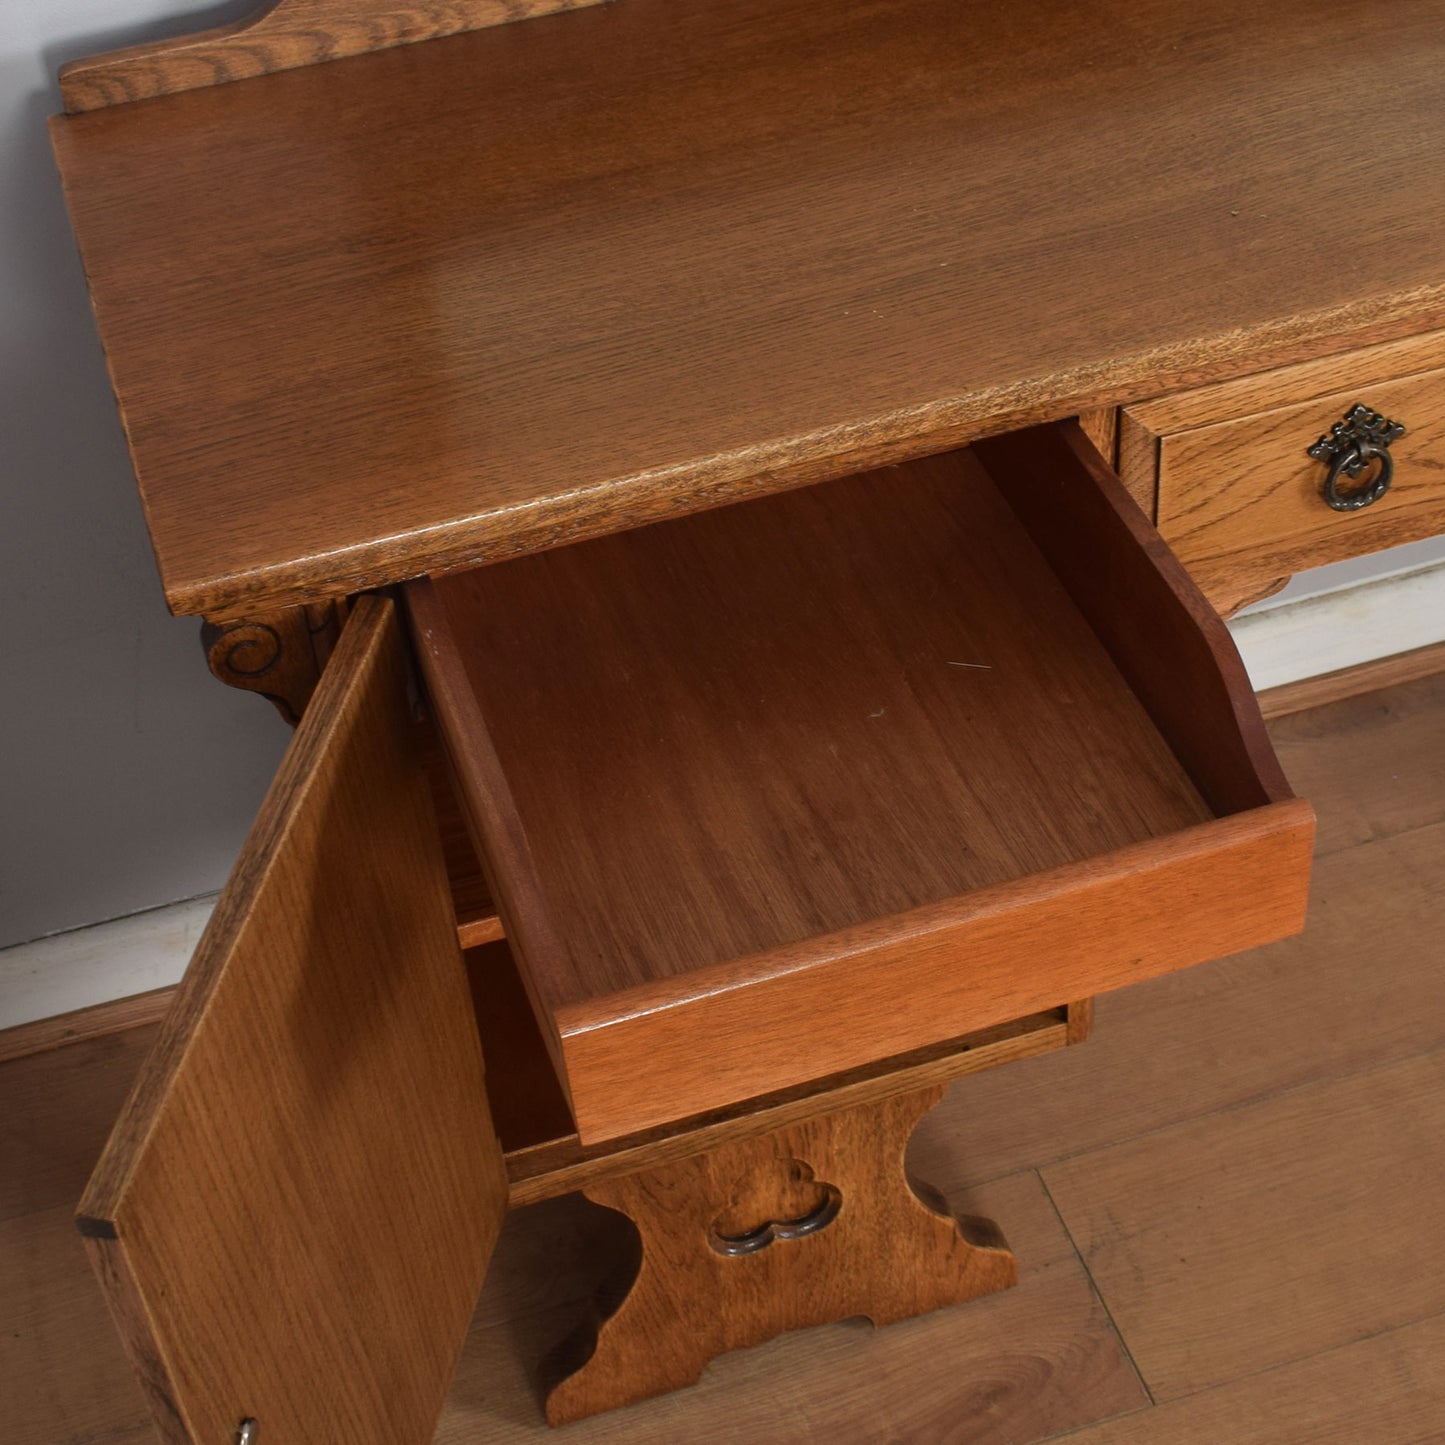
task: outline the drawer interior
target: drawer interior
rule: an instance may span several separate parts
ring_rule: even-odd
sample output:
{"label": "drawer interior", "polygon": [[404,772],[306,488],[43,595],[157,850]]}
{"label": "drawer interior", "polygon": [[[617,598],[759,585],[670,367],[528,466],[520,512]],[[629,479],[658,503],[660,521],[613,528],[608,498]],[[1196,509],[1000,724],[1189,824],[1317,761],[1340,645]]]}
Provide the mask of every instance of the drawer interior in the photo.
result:
{"label": "drawer interior", "polygon": [[[414,585],[408,595],[429,686],[494,897],[584,1141],[665,1123],[1291,931],[1301,922],[1310,816],[1280,776],[1226,634],[1076,430],[1051,428]],[[1200,858],[1244,862],[1255,867],[1247,925],[1198,892]],[[1105,936],[1075,947],[1071,913]]]}

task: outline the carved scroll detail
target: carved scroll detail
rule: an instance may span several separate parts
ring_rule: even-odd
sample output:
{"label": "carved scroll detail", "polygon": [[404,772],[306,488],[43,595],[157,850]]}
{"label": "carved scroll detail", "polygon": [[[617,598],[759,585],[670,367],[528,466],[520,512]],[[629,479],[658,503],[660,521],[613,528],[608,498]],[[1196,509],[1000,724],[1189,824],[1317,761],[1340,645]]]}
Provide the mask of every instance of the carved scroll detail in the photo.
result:
{"label": "carved scroll detail", "polygon": [[273,703],[286,721],[296,726],[320,676],[321,669],[339,631],[344,604],[325,602],[252,618],[202,625],[202,642],[212,674],[227,685],[259,693]]}

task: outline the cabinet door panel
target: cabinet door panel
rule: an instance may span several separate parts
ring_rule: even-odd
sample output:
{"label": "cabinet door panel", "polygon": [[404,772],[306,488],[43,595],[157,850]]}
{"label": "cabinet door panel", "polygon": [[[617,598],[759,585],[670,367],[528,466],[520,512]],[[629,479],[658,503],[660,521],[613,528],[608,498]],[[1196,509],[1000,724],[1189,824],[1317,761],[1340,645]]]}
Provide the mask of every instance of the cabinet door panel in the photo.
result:
{"label": "cabinet door panel", "polygon": [[354,612],[203,937],[169,1020],[128,1101],[81,1205],[79,1221],[167,1442],[231,1442],[249,1418],[267,1445],[429,1441],[506,1205],[505,1167],[486,1107],[481,1052],[458,947],[445,869],[408,710],[403,646],[390,602],[364,598]]}

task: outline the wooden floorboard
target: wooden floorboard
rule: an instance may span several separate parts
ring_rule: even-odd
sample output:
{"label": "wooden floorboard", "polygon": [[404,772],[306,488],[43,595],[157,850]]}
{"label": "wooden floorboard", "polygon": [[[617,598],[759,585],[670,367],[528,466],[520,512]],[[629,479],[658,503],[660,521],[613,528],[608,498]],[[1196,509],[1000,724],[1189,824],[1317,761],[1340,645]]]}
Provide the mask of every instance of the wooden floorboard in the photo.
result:
{"label": "wooden floorboard", "polygon": [[1277,752],[1296,793],[1315,802],[1319,818],[1317,856],[1445,820],[1445,673],[1438,674],[1279,719],[1269,727]]}
{"label": "wooden floorboard", "polygon": [[154,1024],[0,1064],[0,1221],[62,1204],[75,1205],[156,1030]]}
{"label": "wooden floorboard", "polygon": [[[696,1389],[567,1429],[576,1442],[742,1442],[753,1445],[1073,1441],[1084,1445],[1389,1444],[1445,1440],[1445,1228],[1441,1138],[1445,1138],[1445,1015],[1441,907],[1445,860],[1445,679],[1428,677],[1276,720],[1271,728],[1293,782],[1321,812],[1321,845],[1308,935],[1104,998],[1088,1045],[960,1081],[916,1135],[909,1162],[966,1208],[997,1216],[1022,1260],[1018,1290],[876,1332],[856,1321],[804,1332],[716,1362]],[[143,1028],[0,1064],[0,1395],[5,1445],[139,1445],[154,1438],[69,1219],[73,1204],[153,1031]],[[616,1219],[574,1197],[519,1211],[507,1223],[437,1438],[444,1445],[551,1439],[537,1403],[534,1366],[542,1348],[567,1330],[616,1237]],[[1134,1364],[1162,1403],[1151,1405]]]}
{"label": "wooden floorboard", "polygon": [[[568,1427],[565,1439],[578,1445],[676,1445],[680,1442],[756,1442],[760,1445],[809,1445],[841,1441],[948,1441],[952,1445],[992,1445],[1029,1439],[1135,1409],[1147,1401],[1133,1369],[1035,1174],[1027,1173],[980,1189],[955,1202],[962,1208],[1009,1219],[1009,1241],[1020,1256],[1021,1282],[1016,1290],[876,1331],[857,1320],[793,1334],[713,1362],[698,1387]],[[438,1435],[438,1445],[546,1440],[551,1434],[541,1418],[531,1374],[523,1362],[534,1359],[571,1324],[566,1312],[554,1310],[500,1324],[474,1324]]]}
{"label": "wooden floorboard", "polygon": [[[950,1445],[993,1445],[1038,1439],[1081,1421],[1105,1419],[1140,1407],[1146,1400],[1083,1270],[1075,1264],[1061,1264],[1003,1296],[875,1331],[863,1321],[850,1321],[792,1335],[715,1362],[697,1387],[567,1428],[566,1445],[835,1445],[839,1442],[946,1442]],[[477,1445],[555,1439],[543,1421],[518,1350],[531,1339],[494,1330],[470,1340],[436,1439],[438,1445]]]}
{"label": "wooden floorboard", "polygon": [[1445,1316],[1437,1316],[1284,1366],[1251,1375],[1217,1388],[1068,1435],[1068,1445],[1289,1445],[1438,1445],[1445,1436]]}
{"label": "wooden floorboard", "polygon": [[1043,1175],[1052,1195],[1155,1400],[1168,1400],[1445,1312],[1445,1192],[1442,1188],[1441,1120],[1445,1120],[1445,1049],[1373,1071],[1302,1088],[1051,1167]]}
{"label": "wooden floorboard", "polygon": [[73,1203],[0,1222],[0,1437],[15,1445],[117,1445],[121,1442],[154,1440],[147,1410],[72,1222]]}
{"label": "wooden floorboard", "polygon": [[955,1083],[947,1107],[925,1121],[913,1144],[918,1166],[946,1189],[1048,1163],[1316,1080],[1365,1069],[1445,1045],[1445,1005],[1441,1004],[1442,926],[1438,880],[1445,876],[1445,824],[1327,856],[1317,864],[1308,929],[1304,937],[1199,966],[1098,1000],[1094,1032],[1088,1044]]}
{"label": "wooden floorboard", "polygon": [[171,985],[134,995],[113,999],[63,1014],[35,1020],[0,1030],[0,1063],[79,1043],[86,1040],[143,1028],[164,1018],[175,995],[175,986]]}

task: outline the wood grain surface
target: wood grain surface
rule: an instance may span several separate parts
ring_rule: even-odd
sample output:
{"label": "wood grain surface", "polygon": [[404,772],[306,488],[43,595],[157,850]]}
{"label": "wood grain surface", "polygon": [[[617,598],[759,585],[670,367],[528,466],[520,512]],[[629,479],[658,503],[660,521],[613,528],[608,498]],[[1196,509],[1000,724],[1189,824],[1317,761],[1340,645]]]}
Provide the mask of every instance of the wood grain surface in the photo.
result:
{"label": "wood grain surface", "polygon": [[[1077,419],[1080,426],[1107,466],[1117,467],[1119,412],[1117,408],[1107,407],[1084,412]],[[1153,498],[1152,492],[1146,497],[1136,495],[1135,499],[1151,521],[1153,516]]]}
{"label": "wood grain surface", "polygon": [[[73,1192],[65,1204],[0,1222],[0,1397],[4,1402],[6,1437],[19,1445],[55,1445],[61,1441],[101,1445],[155,1445],[159,1439],[86,1257],[85,1242],[73,1231]],[[113,1118],[112,1111],[86,1120],[86,1134]]]}
{"label": "wood grain surface", "polygon": [[1445,864],[1445,828],[1437,825],[1347,848],[1317,861],[1308,927],[1302,936],[1143,984],[1099,1000],[1099,1023],[1090,1045],[1036,1061],[1027,1068],[969,1077],[955,1091],[965,1113],[952,1139],[956,1162],[931,1161],[931,1176],[946,1193],[1026,1167],[1099,1151],[1115,1143],[1325,1080],[1372,1069],[1445,1046],[1445,1011],[1440,1007],[1435,939],[1441,921],[1434,895]]}
{"label": "wood grain surface", "polygon": [[529,1204],[641,1169],[651,1169],[805,1121],[820,1113],[858,1107],[1063,1048],[1080,1040],[1070,1037],[1063,1010],[1050,1010],[938,1045],[753,1100],[744,1105],[687,1120],[682,1124],[615,1139],[600,1145],[583,1145],[573,1131],[509,1149],[507,1159],[513,1205]]}
{"label": "wood grain surface", "polygon": [[166,1441],[232,1440],[243,1418],[257,1418],[267,1440],[300,1444],[338,1438],[384,1445],[429,1440],[506,1205],[505,1167],[486,1109],[481,1053],[455,936],[451,900],[409,709],[401,635],[389,602],[367,597],[357,607],[222,896],[156,1047],[143,1069],[81,1203],[79,1222]]}
{"label": "wood grain surface", "polygon": [[1299,931],[1304,925],[1313,813],[1296,799],[964,898],[763,955],[698,971],[677,987],[643,987],[557,1011],[575,1114],[583,1141],[600,1140],[898,1052],[961,1026],[979,1028],[1038,1009],[1063,993],[1104,992]]}
{"label": "wood grain surface", "polygon": [[91,1038],[129,1031],[160,1020],[168,1010],[175,991],[174,985],[118,998],[0,1030],[0,1062],[20,1058]]}
{"label": "wood grain surface", "polygon": [[512,952],[505,940],[467,948],[464,956],[481,1041],[488,1066],[489,1107],[501,1144],[508,1155],[527,1155],[537,1147],[575,1139],[575,1129],[568,1099]]}
{"label": "wood grain surface", "polygon": [[1326,355],[1205,385],[1179,390],[1130,404],[1120,412],[1121,434],[1137,429],[1157,437],[1183,431],[1190,431],[1254,414],[1262,414],[1349,389],[1353,385],[1381,383],[1437,370],[1445,363],[1445,331],[1427,332],[1357,349],[1344,354]]}
{"label": "wood grain surface", "polygon": [[[971,1304],[874,1331],[859,1320],[783,1336],[770,1344],[720,1358],[694,1389],[571,1426],[564,1438],[588,1445],[677,1445],[681,1441],[721,1445],[766,1441],[768,1445],[875,1444],[891,1431],[925,1441],[941,1431],[961,1445],[1003,1445],[1111,1416],[1146,1403],[1144,1392],[1036,1176],[1027,1173],[968,1193],[959,1207],[1008,1219],[1022,1269],[1020,1286]],[[8,1445],[155,1445],[156,1437],[65,1209],[0,1224],[0,1380],[6,1387]],[[545,1348],[568,1332],[616,1233],[606,1213],[575,1199],[511,1214],[437,1433],[437,1445],[499,1445],[557,1439],[545,1423],[537,1391],[536,1362]]]}
{"label": "wood grain surface", "polygon": [[[945,1089],[941,1085],[809,1119],[760,1138],[726,1145],[688,1159],[585,1187],[587,1197],[630,1218],[641,1237],[638,1273],[620,1302],[580,1344],[587,1351],[582,1364],[553,1387],[547,1398],[548,1423],[558,1425],[696,1383],[706,1365],[719,1354],[760,1344],[786,1331],[861,1315],[879,1327],[1008,1288],[1017,1283],[1018,1265],[992,1220],[955,1218],[940,1198],[928,1198],[904,1176],[904,1150],[921,1117],[941,1101]],[[717,1247],[727,1240],[786,1228],[834,1209],[830,1222],[802,1237],[775,1237],[750,1254],[729,1256]]]}
{"label": "wood grain surface", "polygon": [[[977,436],[1402,335],[1445,322],[1437,220],[1445,207],[1438,92],[1445,28],[1441,0],[1392,9],[1388,26],[1370,2],[1209,0],[1197,14],[1160,0],[1111,9],[902,0],[847,7],[820,0],[619,0],[573,12],[57,120],[54,138],[171,608],[234,615],[530,550],[953,446]],[[1369,176],[1369,225],[1323,224],[1332,179]],[[1351,85],[1337,83],[1339,56],[1350,55]]]}
{"label": "wood grain surface", "polygon": [[1233,640],[1192,577],[1131,500],[1117,478],[1074,423],[1040,427],[984,441],[974,449],[1079,610],[1210,807],[1219,816],[1294,796],[1275,758],[1249,680]]}
{"label": "wood grain surface", "polygon": [[[1445,1404],[1441,1313],[1413,1322],[1393,1262],[1338,1289],[1330,1261],[1348,1269],[1361,1218],[1388,1224],[1397,1254],[1427,1264],[1440,1245],[1435,1180],[1391,1214],[1402,1127],[1413,1118],[1440,1133],[1445,1093],[1409,1080],[1400,1104],[1376,1089],[1357,1129],[1332,1105],[1269,1129],[1268,1159],[1252,1158],[1263,1103],[1302,1097],[1439,1050],[1445,1039],[1438,987],[1439,884],[1445,865],[1444,797],[1437,773],[1416,771],[1441,753],[1441,706],[1418,681],[1274,724],[1285,767],[1311,790],[1333,852],[1319,863],[1319,897],[1307,936],[1104,997],[1093,1042],[961,1081],[916,1134],[909,1164],[943,1188],[956,1208],[1002,1220],[1021,1264],[1017,1289],[877,1331],[855,1321],[798,1332],[718,1360],[693,1389],[567,1427],[577,1445],[866,1444],[895,1440],[1001,1445],[1066,1438],[1092,1445],[1208,1445],[1246,1440],[1263,1445],[1436,1445]],[[0,1387],[8,1445],[150,1445],[155,1437],[62,1201],[74,1197],[141,1052],[136,1041],[102,1038],[0,1066],[0,1197],[27,1212],[0,1221]],[[1199,1300],[1225,1289],[1262,1228],[1271,1228],[1268,1269],[1299,1281],[1291,1296],[1227,1316],[1239,1376],[1153,1407],[1037,1173],[1066,1154],[1083,1182],[1090,1157],[1121,1181],[1114,1145],[1148,1136],[1157,1142],[1207,1115],[1221,1174],[1201,1191],[1192,1168],[1140,1167],[1112,1198],[1121,1228],[1143,1240],[1171,1215],[1205,1223],[1184,1252],[1191,1267],[1134,1316],[1158,1339],[1171,1314],[1199,1321]],[[549,1434],[536,1393],[535,1360],[570,1329],[618,1235],[618,1218],[571,1197],[512,1212],[443,1415],[436,1445],[543,1441]],[[1340,1253],[1313,1231],[1277,1227],[1292,1199],[1340,1225]],[[1322,1351],[1280,1363],[1281,1329],[1305,1321]],[[1396,1321],[1354,1343],[1331,1343],[1380,1318]],[[1230,1234],[1252,1197],[1258,1207],[1243,1233]]]}
{"label": "wood grain surface", "polygon": [[1436,1316],[1283,1366],[1258,1372],[1229,1384],[1067,1435],[1069,1445],[1217,1445],[1222,1441],[1247,1441],[1254,1445],[1359,1445],[1365,1441],[1389,1442],[1393,1445],[1434,1445],[1440,1438],[1440,1421],[1445,1418],[1445,1373],[1438,1368],[1445,1346],[1445,1316]]}
{"label": "wood grain surface", "polygon": [[1437,643],[1270,689],[1258,695],[1261,712],[1268,721],[1406,683],[1432,678],[1445,671],[1445,643]]}
{"label": "wood grain surface", "polygon": [[[1445,526],[1445,339],[1437,333],[1405,343],[1373,348],[1354,357],[1311,363],[1126,409],[1125,473],[1156,475],[1158,489],[1157,526],[1215,606],[1226,615],[1272,591],[1293,573],[1433,535]],[[1306,450],[1358,401],[1406,425],[1406,433],[1390,447],[1396,472],[1390,491],[1369,507],[1348,514],[1332,510],[1321,496],[1327,468]]]}
{"label": "wood grain surface", "polygon": [[[1324,709],[1298,713],[1278,720],[1270,727],[1282,761],[1305,794],[1327,793],[1332,804],[1321,818],[1317,849],[1320,855],[1333,854],[1356,844],[1445,821],[1445,675],[1438,673],[1398,683],[1383,693],[1352,696]],[[1383,768],[1367,766],[1362,757],[1368,751],[1375,751],[1391,776],[1383,787],[1378,776]]]}
{"label": "wood grain surface", "polygon": [[[875,1331],[860,1320],[802,1330],[716,1360],[693,1388],[570,1425],[563,1438],[584,1445],[739,1445],[744,1442],[772,1445],[877,1445],[881,1441],[947,1441],[963,1445],[1014,1445],[1139,1407],[1148,1399],[1037,1178],[1025,1173],[972,1191],[951,1203],[961,1211],[1004,1219],[1021,1267],[1018,1287]],[[531,1358],[567,1333],[577,1317],[577,1303],[552,1289],[553,1304],[507,1320],[479,1313],[436,1437],[436,1445],[504,1445],[554,1438],[537,1403]],[[610,1215],[582,1206],[565,1217],[587,1231],[578,1262],[557,1263],[557,1220],[530,1209],[512,1217],[517,1227],[507,1244],[528,1243],[540,1268],[558,1271],[565,1290],[591,1284],[616,1235]],[[921,1126],[927,1131],[950,1106],[947,1102]]]}
{"label": "wood grain surface", "polygon": [[108,1037],[88,1039],[68,1045],[57,1060],[46,1062],[46,1052],[5,1060],[5,1097],[0,1123],[0,1220],[65,1204],[73,1206],[100,1153],[120,1105],[154,1036],[154,1026],[139,1025]]}
{"label": "wood grain surface", "polygon": [[[1053,868],[1206,821],[1214,815],[973,453],[956,453],[420,584],[407,592],[433,700],[466,799],[506,811],[502,827],[473,811],[500,890],[504,919],[524,931],[540,913],[567,957],[518,946],[554,1008],[672,977]],[[1062,486],[1084,490],[1066,454],[1049,456]],[[1087,561],[1094,548],[1075,530],[1075,551]],[[1175,686],[1182,659],[1157,668]]]}
{"label": "wood grain surface", "polygon": [[[1043,1176],[1156,1402],[1169,1400],[1445,1311],[1445,1198],[1439,1188],[1438,1112],[1445,1094],[1445,1055],[1438,1051],[1383,1068],[1279,1095],[1236,1112],[1212,1116],[1046,1169]],[[1162,1177],[1173,1181],[1167,1197],[1151,1187]]]}
{"label": "wood grain surface", "polygon": [[67,111],[78,112],[239,80],[591,4],[598,0],[440,0],[399,5],[382,0],[274,0],[248,19],[182,37],[143,44],[74,61],[61,68],[60,92]]}
{"label": "wood grain surface", "polygon": [[[431,697],[496,886],[501,914],[586,1143],[655,1126],[965,1033],[1294,929],[1303,904],[1310,810],[1290,799],[1227,635],[1115,481],[1103,490],[1096,457],[1076,428],[1000,440],[987,453],[1019,516],[971,453],[956,453],[416,585],[407,591]],[[1023,524],[1054,554],[1056,577]],[[1223,882],[1250,858],[1248,881]],[[1056,946],[1030,939],[1062,928]],[[1105,645],[1135,678],[1131,690]]]}
{"label": "wood grain surface", "polygon": [[483,872],[467,819],[458,799],[455,779],[434,727],[429,721],[421,728],[421,745],[457,920],[458,942],[464,950],[496,941],[505,936]]}

